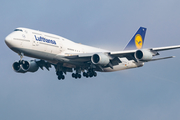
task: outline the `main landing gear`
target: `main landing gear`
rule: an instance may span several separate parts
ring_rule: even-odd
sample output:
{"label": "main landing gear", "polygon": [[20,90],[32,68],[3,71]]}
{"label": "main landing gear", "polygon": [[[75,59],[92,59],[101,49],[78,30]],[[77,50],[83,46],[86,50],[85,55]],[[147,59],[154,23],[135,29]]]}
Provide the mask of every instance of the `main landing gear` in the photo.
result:
{"label": "main landing gear", "polygon": [[[81,68],[75,68],[74,71],[76,72],[72,73],[72,78],[79,79],[83,76],[87,78],[96,77],[97,75],[97,74],[93,68],[90,68],[85,70]],[[64,68],[62,64],[57,64],[56,66],[55,64],[56,74],[58,78],[58,80],[64,80],[65,78],[65,74],[68,72],[73,72],[73,71],[72,67],[71,69],[69,69],[65,67]],[[82,71],[83,73],[81,76]]]}
{"label": "main landing gear", "polygon": [[79,78],[80,79],[81,78],[81,74],[77,73],[72,73],[72,77],[76,79]]}
{"label": "main landing gear", "polygon": [[66,72],[63,68],[61,64],[57,64],[59,65],[55,66],[56,72],[57,77],[58,75],[58,80],[64,80],[65,78],[64,74],[63,76],[63,71],[66,75]]}
{"label": "main landing gear", "polygon": [[[90,77],[91,78],[92,77],[96,77],[97,75],[97,73],[92,69],[88,69],[87,72],[83,72],[83,76],[87,78]],[[72,73],[72,77],[76,79],[79,78],[80,79],[81,78],[81,74],[77,72],[76,73]]]}
{"label": "main landing gear", "polygon": [[94,77],[92,76],[96,77],[97,75],[97,73],[95,72],[91,73],[89,72],[85,73],[87,72],[83,72],[83,76],[87,78],[90,77]]}
{"label": "main landing gear", "polygon": [[62,71],[57,71],[56,74],[58,76],[58,80],[62,80],[60,79],[64,80],[65,78],[65,76],[64,76]]}

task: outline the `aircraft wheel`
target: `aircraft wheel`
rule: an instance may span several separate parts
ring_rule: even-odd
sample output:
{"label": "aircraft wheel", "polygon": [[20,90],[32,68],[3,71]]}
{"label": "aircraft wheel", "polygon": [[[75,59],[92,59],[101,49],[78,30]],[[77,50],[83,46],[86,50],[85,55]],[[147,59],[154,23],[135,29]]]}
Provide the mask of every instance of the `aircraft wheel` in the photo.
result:
{"label": "aircraft wheel", "polygon": [[83,75],[84,77],[88,78],[88,73],[84,72]]}
{"label": "aircraft wheel", "polygon": [[61,77],[63,81],[65,78],[65,76],[63,75]]}
{"label": "aircraft wheel", "polygon": [[88,76],[93,77],[93,73],[89,73],[91,74]]}
{"label": "aircraft wheel", "polygon": [[87,73],[85,72],[83,72],[83,76],[85,77]]}
{"label": "aircraft wheel", "polygon": [[75,78],[75,73],[72,73],[72,77]]}
{"label": "aircraft wheel", "polygon": [[78,74],[78,78],[81,78],[81,74]]}
{"label": "aircraft wheel", "polygon": [[97,75],[96,71],[95,73],[94,71],[94,77],[98,76]]}
{"label": "aircraft wheel", "polygon": [[90,76],[90,72],[87,72],[87,76],[89,77]]}
{"label": "aircraft wheel", "polygon": [[85,77],[88,78],[89,77],[87,73]]}
{"label": "aircraft wheel", "polygon": [[58,76],[58,80],[61,80],[61,76]]}
{"label": "aircraft wheel", "polygon": [[75,75],[75,79],[79,78],[79,74],[77,72]]}

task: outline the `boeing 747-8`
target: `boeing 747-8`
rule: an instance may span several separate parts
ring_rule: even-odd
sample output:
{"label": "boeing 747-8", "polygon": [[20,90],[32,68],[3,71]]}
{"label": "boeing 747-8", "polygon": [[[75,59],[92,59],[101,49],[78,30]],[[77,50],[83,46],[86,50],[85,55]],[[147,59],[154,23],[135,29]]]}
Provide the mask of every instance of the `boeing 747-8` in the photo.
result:
{"label": "boeing 747-8", "polygon": [[[153,57],[159,55],[159,51],[169,50],[174,49],[180,48],[180,45],[175,46],[152,48],[146,49],[142,48],[145,38],[146,28],[140,27],[123,51],[111,51],[97,48],[77,43],[74,42],[60,36],[39,31],[26,28],[17,28],[10,34],[5,38],[5,42],[10,49],[17,53],[20,57],[19,61],[13,63],[13,70],[19,73],[36,72],[39,68],[43,69],[45,67],[48,71],[51,66],[54,66],[56,70],[56,74],[59,80],[64,80],[65,76],[64,75],[68,72],[73,72],[72,77],[76,79],[81,77],[82,72],[85,78],[92,77],[97,77],[97,72],[109,72],[116,71],[133,68],[142,67],[144,64],[146,62],[165,59],[174,57],[172,56],[154,59]],[[28,61],[26,60],[22,60],[23,56],[28,56],[36,59]]]}

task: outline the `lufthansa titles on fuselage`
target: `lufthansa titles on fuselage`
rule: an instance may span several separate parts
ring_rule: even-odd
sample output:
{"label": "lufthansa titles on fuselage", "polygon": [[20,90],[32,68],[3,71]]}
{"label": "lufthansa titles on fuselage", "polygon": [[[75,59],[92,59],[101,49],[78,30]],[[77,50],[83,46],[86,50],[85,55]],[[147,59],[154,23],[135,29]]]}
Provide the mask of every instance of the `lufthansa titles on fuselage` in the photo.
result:
{"label": "lufthansa titles on fuselage", "polygon": [[40,41],[53,44],[56,45],[56,41],[54,40],[47,39],[43,37],[39,36],[41,37],[38,37],[35,35],[34,34],[36,41]]}

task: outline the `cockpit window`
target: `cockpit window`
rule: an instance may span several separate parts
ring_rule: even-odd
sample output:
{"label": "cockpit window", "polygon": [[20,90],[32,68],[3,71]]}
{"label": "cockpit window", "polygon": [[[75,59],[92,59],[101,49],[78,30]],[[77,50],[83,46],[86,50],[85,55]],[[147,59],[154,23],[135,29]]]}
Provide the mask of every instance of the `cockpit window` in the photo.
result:
{"label": "cockpit window", "polygon": [[16,29],[13,31],[19,31],[23,32],[23,30],[21,29]]}

